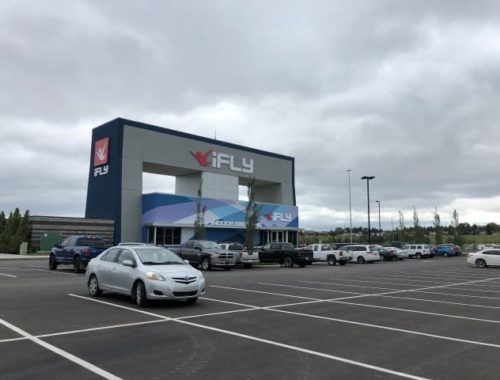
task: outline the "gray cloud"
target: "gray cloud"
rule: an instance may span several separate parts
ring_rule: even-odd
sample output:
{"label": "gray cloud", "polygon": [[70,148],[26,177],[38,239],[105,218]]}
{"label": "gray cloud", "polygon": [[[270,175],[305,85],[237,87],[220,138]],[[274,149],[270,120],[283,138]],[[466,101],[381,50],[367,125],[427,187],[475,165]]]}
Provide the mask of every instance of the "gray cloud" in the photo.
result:
{"label": "gray cloud", "polygon": [[38,214],[83,215],[92,127],[119,116],[211,137],[216,132],[220,139],[296,157],[297,196],[303,227],[328,229],[347,223],[347,169],[352,169],[352,193],[356,224],[365,224],[366,194],[365,183],[359,179],[364,173],[377,176],[372,185],[372,197],[382,201],[386,227],[401,209],[410,213],[414,204],[428,224],[436,205],[446,216],[456,207],[471,222],[500,222],[500,206],[496,200],[500,183],[497,165],[499,160],[500,48],[500,4],[496,1],[413,1],[340,2],[320,1],[268,2],[264,1],[162,2],[94,1],[4,2],[0,5],[0,89],[0,138],[3,144],[0,165],[0,209],[27,208]]}

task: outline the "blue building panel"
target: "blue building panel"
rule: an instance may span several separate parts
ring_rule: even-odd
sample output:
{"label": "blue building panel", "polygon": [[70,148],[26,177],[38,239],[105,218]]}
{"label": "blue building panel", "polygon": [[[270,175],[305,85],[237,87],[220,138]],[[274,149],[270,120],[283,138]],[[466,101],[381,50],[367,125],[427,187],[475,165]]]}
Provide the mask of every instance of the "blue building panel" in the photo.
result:
{"label": "blue building panel", "polygon": [[[193,226],[197,215],[197,198],[170,194],[150,193],[152,194],[143,194],[142,200],[143,206],[142,225],[164,226]],[[245,215],[248,202],[228,200],[220,200],[201,198],[201,206],[205,212],[204,222],[206,227],[245,228]],[[297,206],[261,203],[257,203],[260,210],[258,228],[264,228],[298,229],[298,210]]]}

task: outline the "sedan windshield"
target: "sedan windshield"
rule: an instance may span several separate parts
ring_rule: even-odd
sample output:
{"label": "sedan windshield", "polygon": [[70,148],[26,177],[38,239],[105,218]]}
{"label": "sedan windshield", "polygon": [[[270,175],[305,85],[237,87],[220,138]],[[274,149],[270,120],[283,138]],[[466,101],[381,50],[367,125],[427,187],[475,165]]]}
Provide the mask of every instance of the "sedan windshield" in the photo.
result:
{"label": "sedan windshield", "polygon": [[147,265],[166,265],[177,264],[186,265],[184,261],[178,256],[170,250],[158,247],[136,247],[135,250],[142,264]]}

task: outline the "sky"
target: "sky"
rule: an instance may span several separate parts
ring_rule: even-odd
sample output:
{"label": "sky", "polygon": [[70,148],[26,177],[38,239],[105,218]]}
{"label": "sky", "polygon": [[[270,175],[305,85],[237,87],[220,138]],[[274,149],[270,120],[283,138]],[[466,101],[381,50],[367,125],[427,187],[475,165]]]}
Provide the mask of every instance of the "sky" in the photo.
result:
{"label": "sky", "polygon": [[[120,117],[294,157],[297,201],[300,227],[322,231],[349,226],[349,172],[353,226],[367,226],[367,188],[361,176],[376,176],[370,183],[371,223],[378,224],[378,203],[383,229],[399,224],[398,211],[403,211],[405,225],[412,226],[414,208],[422,225],[431,225],[437,208],[443,225],[450,225],[453,210],[458,210],[460,222],[473,224],[500,223],[500,1],[357,0],[249,1],[22,1],[3,0],[0,5],[0,209],[8,212],[17,207],[34,215],[84,216],[92,129],[116,117]],[[145,174],[143,191],[172,191],[172,180]]]}

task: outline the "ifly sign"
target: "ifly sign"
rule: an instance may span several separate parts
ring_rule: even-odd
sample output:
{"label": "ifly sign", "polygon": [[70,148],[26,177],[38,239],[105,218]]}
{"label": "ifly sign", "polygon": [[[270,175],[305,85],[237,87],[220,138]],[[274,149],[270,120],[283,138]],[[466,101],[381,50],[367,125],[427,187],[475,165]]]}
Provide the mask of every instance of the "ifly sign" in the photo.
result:
{"label": "ifly sign", "polygon": [[215,169],[220,169],[224,167],[228,167],[231,171],[251,174],[254,170],[254,160],[243,157],[242,156],[241,160],[236,159],[234,155],[226,153],[211,150],[207,152],[195,151],[197,152],[190,152],[200,165],[204,167],[211,167]]}
{"label": "ifly sign", "polygon": [[108,166],[109,160],[109,136],[100,140],[96,141],[95,145],[94,154],[94,177],[105,175],[109,173],[109,164]]}

